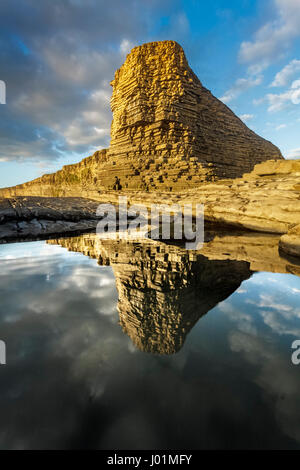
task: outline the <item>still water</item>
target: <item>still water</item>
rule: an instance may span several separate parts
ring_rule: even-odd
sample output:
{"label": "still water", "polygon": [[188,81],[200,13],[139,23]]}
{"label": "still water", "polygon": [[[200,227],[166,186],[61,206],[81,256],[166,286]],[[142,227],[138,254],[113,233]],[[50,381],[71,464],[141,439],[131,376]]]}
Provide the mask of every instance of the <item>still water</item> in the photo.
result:
{"label": "still water", "polygon": [[0,339],[5,341],[7,349],[6,365],[0,365],[0,444],[3,449],[237,449],[300,448],[300,367],[291,363],[291,343],[300,337],[300,276],[286,273],[294,272],[286,261],[278,260],[272,264],[274,272],[255,272],[249,261],[208,259],[201,254],[189,254],[175,247],[167,247],[160,243],[144,246],[138,244],[96,246],[92,238],[84,236],[49,242],[28,242],[0,246],[1,277],[0,288]]}

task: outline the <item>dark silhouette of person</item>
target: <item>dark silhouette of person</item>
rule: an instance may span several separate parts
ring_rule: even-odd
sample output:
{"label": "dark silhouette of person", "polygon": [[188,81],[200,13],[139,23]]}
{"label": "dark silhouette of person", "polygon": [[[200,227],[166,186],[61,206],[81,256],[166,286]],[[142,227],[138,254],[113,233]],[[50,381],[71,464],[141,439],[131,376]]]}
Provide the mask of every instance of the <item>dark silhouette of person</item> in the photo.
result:
{"label": "dark silhouette of person", "polygon": [[113,187],[114,190],[121,190],[122,188],[119,178],[116,175],[115,177],[115,181]]}

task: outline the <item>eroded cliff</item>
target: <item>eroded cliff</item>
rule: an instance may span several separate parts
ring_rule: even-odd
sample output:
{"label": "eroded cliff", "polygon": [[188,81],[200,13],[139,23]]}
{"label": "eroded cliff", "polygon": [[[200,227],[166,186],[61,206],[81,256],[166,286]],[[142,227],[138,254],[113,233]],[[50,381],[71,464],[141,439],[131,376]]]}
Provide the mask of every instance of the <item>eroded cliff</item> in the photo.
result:
{"label": "eroded cliff", "polygon": [[279,149],[253,132],[224,104],[216,98],[204,87],[188,65],[184,52],[180,45],[173,41],[163,41],[145,44],[133,49],[120,69],[116,71],[112,84],[113,88],[111,103],[113,118],[111,129],[111,144],[108,150],[99,151],[77,164],[67,166],[57,173],[44,176],[28,183],[0,191],[0,196],[7,197],[17,195],[98,197],[99,193],[112,189],[129,191],[134,190],[157,191],[179,191],[199,186],[203,182],[224,178],[236,178],[253,169],[254,165],[269,159],[283,159]]}

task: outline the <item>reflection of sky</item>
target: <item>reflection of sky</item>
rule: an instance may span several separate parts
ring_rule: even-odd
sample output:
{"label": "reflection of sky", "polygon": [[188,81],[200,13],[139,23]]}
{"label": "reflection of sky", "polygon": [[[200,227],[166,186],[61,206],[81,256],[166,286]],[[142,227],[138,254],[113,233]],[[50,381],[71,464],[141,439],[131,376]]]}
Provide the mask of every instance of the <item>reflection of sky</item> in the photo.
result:
{"label": "reflection of sky", "polygon": [[190,333],[182,350],[174,356],[157,356],[137,351],[118,325],[116,288],[111,268],[98,266],[96,261],[42,242],[0,246],[1,274],[0,338],[7,343],[7,366],[0,366],[0,444],[2,448],[243,448],[300,448],[300,405],[297,398],[300,387],[300,368],[291,364],[291,342],[300,337],[300,279],[296,276],[265,273],[254,274],[228,299],[220,304],[199,321]]}

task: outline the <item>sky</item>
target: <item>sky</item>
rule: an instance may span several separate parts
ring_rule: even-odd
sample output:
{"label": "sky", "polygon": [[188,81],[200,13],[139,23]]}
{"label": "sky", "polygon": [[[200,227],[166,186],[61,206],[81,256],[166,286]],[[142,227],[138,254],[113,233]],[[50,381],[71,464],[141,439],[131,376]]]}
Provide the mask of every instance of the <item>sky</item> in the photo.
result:
{"label": "sky", "polygon": [[279,147],[285,158],[300,158],[300,0],[213,0],[209,2],[189,0],[113,0],[109,2],[100,0],[0,0],[0,95],[4,81],[6,90],[6,104],[0,104],[0,187],[15,185],[59,169],[64,165],[77,162],[97,150],[109,146],[111,115],[110,107],[111,85],[115,70],[121,66],[132,47],[156,40],[174,40],[183,46],[190,65],[205,87],[230,107],[250,128]]}

